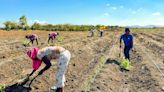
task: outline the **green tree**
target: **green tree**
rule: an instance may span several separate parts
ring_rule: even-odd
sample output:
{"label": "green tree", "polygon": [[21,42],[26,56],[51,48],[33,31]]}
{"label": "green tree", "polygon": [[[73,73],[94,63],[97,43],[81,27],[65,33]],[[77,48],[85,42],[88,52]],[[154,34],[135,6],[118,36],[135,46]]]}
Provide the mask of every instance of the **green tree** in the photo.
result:
{"label": "green tree", "polygon": [[[35,22],[31,27],[32,30],[40,30],[42,27],[40,24]],[[44,30],[43,28],[42,30]]]}
{"label": "green tree", "polygon": [[96,27],[98,30],[101,26],[102,25],[96,25]]}
{"label": "green tree", "polygon": [[10,21],[6,21],[5,23],[4,21],[5,29],[9,31],[9,30],[14,29],[18,29],[18,24],[15,22]]}
{"label": "green tree", "polygon": [[21,16],[19,19],[20,27],[25,30],[27,29],[28,23],[27,25],[27,20],[26,16]]}

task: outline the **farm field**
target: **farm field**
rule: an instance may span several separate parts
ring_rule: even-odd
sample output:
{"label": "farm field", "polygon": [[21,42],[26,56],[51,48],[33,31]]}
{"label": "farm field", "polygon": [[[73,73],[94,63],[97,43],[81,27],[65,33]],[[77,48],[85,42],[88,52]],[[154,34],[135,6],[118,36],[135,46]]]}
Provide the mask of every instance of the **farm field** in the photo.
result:
{"label": "farm field", "polygon": [[[164,29],[131,29],[132,33],[134,36],[134,48],[131,54],[131,63],[132,67],[130,71],[121,71],[119,65],[115,64],[119,59],[119,51],[120,53],[119,44],[119,37],[124,30],[121,30],[117,32],[107,31],[103,37],[97,37],[99,36],[91,37],[87,37],[88,32],[66,32],[62,31],[58,33],[64,37],[64,41],[56,41],[52,44],[47,44],[48,35],[49,31],[0,31],[0,85],[12,85],[17,82],[21,79],[27,74],[31,72],[31,60],[25,55],[26,49],[30,47],[24,47],[23,44],[25,42],[23,39],[26,34],[34,33],[39,36],[39,44],[38,46],[34,44],[33,46],[36,46],[40,48],[47,46],[51,46],[55,45],[62,46],[69,50],[72,55],[71,61],[70,61],[66,75],[66,84],[64,88],[65,92],[160,92],[164,91],[164,74],[163,76],[164,70]],[[52,67],[48,70],[41,76],[37,77],[38,78],[32,82],[31,89],[32,92],[50,92],[50,87],[54,85],[55,82],[56,64],[54,60],[51,62],[53,63]],[[15,87],[12,92],[20,92],[24,91],[27,92],[30,90],[25,87]],[[44,66],[44,64],[41,65]]]}

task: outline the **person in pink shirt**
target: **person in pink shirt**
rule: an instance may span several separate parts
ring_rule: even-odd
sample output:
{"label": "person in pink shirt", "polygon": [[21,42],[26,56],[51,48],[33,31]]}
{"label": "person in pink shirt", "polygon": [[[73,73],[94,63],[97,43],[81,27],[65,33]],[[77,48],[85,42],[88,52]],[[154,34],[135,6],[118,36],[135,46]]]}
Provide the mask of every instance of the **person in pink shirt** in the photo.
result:
{"label": "person in pink shirt", "polygon": [[53,41],[56,37],[57,36],[60,34],[57,32],[50,32],[48,35],[48,44],[51,39],[52,44],[53,42]]}
{"label": "person in pink shirt", "polygon": [[47,70],[51,67],[51,61],[52,59],[56,59],[57,61],[57,66],[56,81],[56,85],[52,87],[51,88],[51,89],[56,91],[57,92],[64,92],[65,75],[69,61],[70,61],[71,55],[69,51],[62,47],[58,46],[52,46],[50,47],[46,47],[41,49],[34,47],[27,50],[27,55],[31,58],[32,62],[32,66],[33,70],[28,76],[29,77],[37,70],[38,70],[41,65],[41,64],[43,61],[46,66],[44,68],[39,71],[38,75],[41,75]]}
{"label": "person in pink shirt", "polygon": [[38,36],[35,34],[28,34],[30,35],[26,35],[25,38],[30,40],[28,44],[30,43],[34,44],[33,43],[35,39],[38,46]]}

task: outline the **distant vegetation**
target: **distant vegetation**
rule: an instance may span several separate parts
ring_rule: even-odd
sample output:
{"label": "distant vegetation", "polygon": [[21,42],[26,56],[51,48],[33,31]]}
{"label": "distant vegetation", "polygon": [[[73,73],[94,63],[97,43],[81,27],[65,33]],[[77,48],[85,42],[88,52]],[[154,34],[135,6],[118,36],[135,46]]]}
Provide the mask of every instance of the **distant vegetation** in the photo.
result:
{"label": "distant vegetation", "polygon": [[27,21],[27,20],[26,16],[22,16],[19,18],[19,22],[18,23],[13,21],[8,21],[4,22],[5,28],[5,29],[9,31],[10,30],[15,30],[13,29],[19,30],[17,29],[29,30],[30,28],[30,26],[28,26]]}
{"label": "distant vegetation", "polygon": [[[41,24],[36,22],[34,23],[30,26],[28,25],[26,16],[22,16],[19,18],[19,22],[9,21],[4,22],[5,27],[4,29],[8,31],[13,30],[21,30],[19,29],[26,30],[39,30],[54,31],[88,31],[94,28],[98,28],[97,29],[105,25],[95,25],[97,26],[89,25],[81,25],[65,24],[55,24],[57,25],[50,24]],[[110,30],[119,28],[121,27],[115,26],[107,26]]]}

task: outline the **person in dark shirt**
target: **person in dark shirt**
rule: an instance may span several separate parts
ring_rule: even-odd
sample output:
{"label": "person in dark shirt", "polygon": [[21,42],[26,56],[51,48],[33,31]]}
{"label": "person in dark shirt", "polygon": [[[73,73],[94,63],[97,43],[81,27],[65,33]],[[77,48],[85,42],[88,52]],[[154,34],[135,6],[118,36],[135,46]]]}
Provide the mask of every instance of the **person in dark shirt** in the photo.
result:
{"label": "person in dark shirt", "polygon": [[125,59],[131,60],[130,59],[129,51],[133,48],[133,37],[130,33],[130,29],[129,28],[125,28],[125,33],[121,35],[120,40],[120,48],[122,48],[121,44],[123,39],[124,44],[124,53]]}

